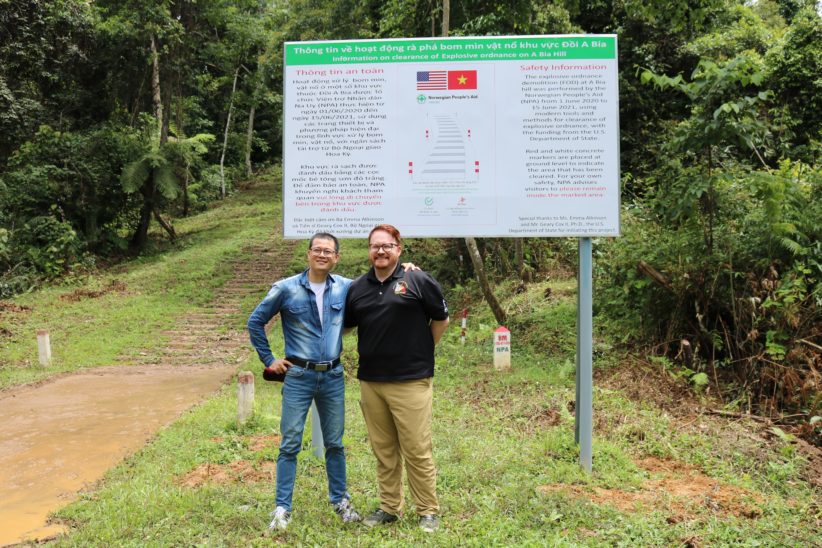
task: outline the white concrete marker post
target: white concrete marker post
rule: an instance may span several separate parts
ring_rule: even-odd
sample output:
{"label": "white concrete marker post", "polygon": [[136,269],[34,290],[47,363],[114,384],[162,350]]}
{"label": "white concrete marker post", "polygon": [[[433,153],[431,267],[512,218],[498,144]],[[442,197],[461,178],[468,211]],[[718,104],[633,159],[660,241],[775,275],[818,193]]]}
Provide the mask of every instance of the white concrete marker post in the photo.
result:
{"label": "white concrete marker post", "polygon": [[500,326],[494,333],[494,366],[496,370],[506,370],[510,368],[511,364],[511,339],[510,332],[507,328]]}
{"label": "white concrete marker post", "polygon": [[243,424],[253,415],[254,393],[254,374],[249,371],[245,371],[238,374],[238,423]]}
{"label": "white concrete marker post", "polygon": [[51,364],[52,358],[50,340],[49,332],[46,330],[38,330],[37,334],[38,356],[40,365],[45,367]]}
{"label": "white concrete marker post", "polygon": [[466,336],[468,309],[464,308],[462,314],[461,326],[460,341],[463,346],[465,344]]}

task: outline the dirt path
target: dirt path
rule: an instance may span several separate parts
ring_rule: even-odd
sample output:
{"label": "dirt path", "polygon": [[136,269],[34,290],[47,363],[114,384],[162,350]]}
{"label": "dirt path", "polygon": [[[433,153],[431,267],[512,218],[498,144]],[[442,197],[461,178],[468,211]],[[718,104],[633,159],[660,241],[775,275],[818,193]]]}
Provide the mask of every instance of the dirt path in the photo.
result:
{"label": "dirt path", "polygon": [[166,333],[173,341],[156,356],[145,355],[145,364],[129,367],[103,367],[59,377],[41,384],[5,391],[0,398],[0,546],[51,537],[61,532],[61,527],[47,523],[47,515],[73,501],[80,490],[92,486],[110,468],[142,447],[162,427],[172,422],[184,411],[201,401],[234,376],[238,364],[248,357],[249,347],[245,331],[224,329],[251,310],[239,310],[242,299],[251,294],[263,295],[269,284],[281,275],[292,255],[294,243],[278,241],[275,245],[251,249],[252,260],[235,263],[233,278],[218,291],[214,301],[205,309],[181,318],[174,329]]}

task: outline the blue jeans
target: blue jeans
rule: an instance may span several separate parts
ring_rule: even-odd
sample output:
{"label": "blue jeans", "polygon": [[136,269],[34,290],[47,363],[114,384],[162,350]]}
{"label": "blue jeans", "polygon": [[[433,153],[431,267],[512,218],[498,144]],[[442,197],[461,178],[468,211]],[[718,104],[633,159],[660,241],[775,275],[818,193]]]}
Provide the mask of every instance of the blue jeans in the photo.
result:
{"label": "blue jeans", "polygon": [[281,442],[277,462],[277,470],[276,505],[291,511],[293,494],[297,465],[297,457],[301,450],[306,417],[312,401],[316,401],[325,448],[325,456],[330,502],[334,504],[347,497],[346,488],[346,468],[344,450],[342,440],[344,431],[345,395],[343,368],[340,364],[328,371],[319,372],[294,365],[289,368],[282,390]]}

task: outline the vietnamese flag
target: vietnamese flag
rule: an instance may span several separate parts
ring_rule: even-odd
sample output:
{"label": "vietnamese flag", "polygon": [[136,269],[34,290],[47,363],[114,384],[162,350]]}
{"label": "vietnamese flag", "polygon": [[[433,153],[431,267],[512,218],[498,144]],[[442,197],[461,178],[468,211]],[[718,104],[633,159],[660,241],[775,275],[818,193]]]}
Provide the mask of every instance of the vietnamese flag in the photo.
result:
{"label": "vietnamese flag", "polygon": [[448,71],[448,90],[463,89],[469,90],[473,89],[477,89],[477,70],[466,70],[462,71]]}

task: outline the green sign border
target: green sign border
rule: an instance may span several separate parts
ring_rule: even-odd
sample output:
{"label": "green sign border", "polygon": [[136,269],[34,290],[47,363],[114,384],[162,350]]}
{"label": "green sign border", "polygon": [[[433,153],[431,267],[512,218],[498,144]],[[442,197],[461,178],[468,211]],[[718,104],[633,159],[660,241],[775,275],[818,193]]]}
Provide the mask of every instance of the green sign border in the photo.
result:
{"label": "green sign border", "polygon": [[532,61],[537,62],[587,59],[616,60],[616,35],[571,35],[567,36],[527,36],[397,39],[311,42],[286,42],[285,47],[285,66],[368,64],[379,63],[443,63],[497,61]]}

